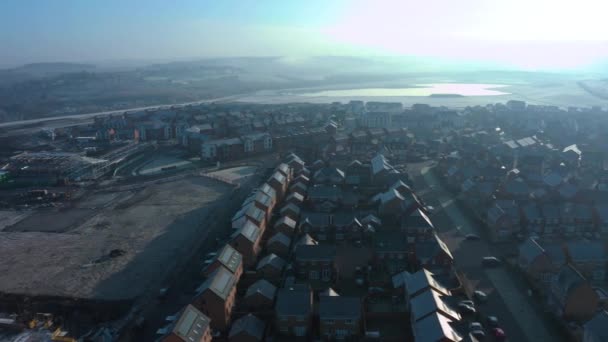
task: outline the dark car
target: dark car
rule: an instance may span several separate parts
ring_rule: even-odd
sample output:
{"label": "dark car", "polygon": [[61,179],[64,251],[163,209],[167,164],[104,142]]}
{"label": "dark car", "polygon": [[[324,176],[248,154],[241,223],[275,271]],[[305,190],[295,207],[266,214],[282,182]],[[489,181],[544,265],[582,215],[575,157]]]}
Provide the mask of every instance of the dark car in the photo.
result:
{"label": "dark car", "polygon": [[495,316],[488,316],[487,319],[487,325],[491,327],[498,327],[498,318]]}
{"label": "dark car", "polygon": [[465,235],[465,240],[474,241],[480,240],[480,236],[479,236],[475,234],[469,234]]}
{"label": "dark car", "polygon": [[501,263],[500,259],[497,258],[492,256],[487,256],[489,257],[483,257],[482,260],[482,266],[487,267],[497,267],[501,265]]}
{"label": "dark car", "polygon": [[462,303],[457,306],[459,312],[464,315],[468,314],[473,315],[477,314],[476,313],[476,309],[473,307],[469,305]]}
{"label": "dark car", "polygon": [[478,290],[476,291],[474,291],[474,298],[479,302],[485,302],[487,299],[487,295],[485,292]]}

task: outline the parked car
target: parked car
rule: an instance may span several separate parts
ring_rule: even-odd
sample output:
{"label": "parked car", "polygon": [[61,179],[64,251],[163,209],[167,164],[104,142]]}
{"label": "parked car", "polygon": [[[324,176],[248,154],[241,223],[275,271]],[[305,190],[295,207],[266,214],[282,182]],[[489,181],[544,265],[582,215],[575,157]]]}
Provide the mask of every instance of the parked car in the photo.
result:
{"label": "parked car", "polygon": [[468,234],[466,235],[465,236],[465,240],[473,241],[480,240],[480,236],[475,234]]}
{"label": "parked car", "polygon": [[505,341],[506,339],[506,334],[503,329],[499,328],[500,327],[496,327],[492,329],[492,334],[497,341]]}
{"label": "parked car", "polygon": [[474,330],[476,331],[471,331],[470,334],[475,337],[478,341],[483,341],[485,338],[485,332],[482,330]]}
{"label": "parked car", "polygon": [[473,307],[462,303],[457,305],[459,306],[457,307],[459,312],[464,315],[468,314],[475,315],[476,313],[476,309]]}
{"label": "parked car", "polygon": [[470,331],[483,330],[483,327],[481,323],[479,322],[471,322],[469,325],[469,329]]}
{"label": "parked car", "polygon": [[491,327],[498,327],[498,318],[495,316],[488,316],[487,319],[487,325],[489,325]]}
{"label": "parked car", "polygon": [[463,300],[459,302],[459,304],[463,304],[468,305],[472,307],[475,307],[475,305],[473,301],[471,300]]}
{"label": "parked car", "polygon": [[484,292],[479,290],[475,290],[477,291],[474,291],[474,298],[479,302],[485,302],[487,299],[487,294]]}
{"label": "parked car", "polygon": [[483,257],[482,260],[482,266],[489,267],[496,267],[501,265],[501,260],[493,256],[489,256],[487,257]]}

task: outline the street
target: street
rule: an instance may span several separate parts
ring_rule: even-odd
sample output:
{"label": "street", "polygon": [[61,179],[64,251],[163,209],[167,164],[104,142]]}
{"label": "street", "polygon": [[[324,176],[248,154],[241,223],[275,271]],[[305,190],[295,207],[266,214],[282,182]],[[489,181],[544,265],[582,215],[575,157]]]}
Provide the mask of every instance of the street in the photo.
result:
{"label": "street", "polygon": [[562,339],[549,328],[544,318],[540,315],[527,296],[525,287],[504,267],[494,268],[482,268],[481,259],[486,256],[501,256],[496,252],[497,248],[485,240],[469,241],[464,239],[465,234],[475,234],[479,236],[485,236],[479,230],[479,226],[472,220],[457,206],[452,194],[445,190],[427,166],[420,170],[421,175],[416,177],[418,190],[423,189],[421,197],[429,204],[435,206],[437,211],[432,218],[436,228],[454,255],[456,267],[465,273],[477,289],[484,291],[488,296],[488,301],[479,307],[483,314],[497,316],[510,341],[561,341]]}

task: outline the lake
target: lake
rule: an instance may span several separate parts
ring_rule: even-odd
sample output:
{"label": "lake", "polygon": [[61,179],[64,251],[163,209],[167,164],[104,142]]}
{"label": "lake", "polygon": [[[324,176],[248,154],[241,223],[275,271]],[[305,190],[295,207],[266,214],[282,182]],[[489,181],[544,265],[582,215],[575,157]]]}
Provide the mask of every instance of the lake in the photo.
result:
{"label": "lake", "polygon": [[367,88],[355,89],[327,90],[316,92],[305,93],[297,94],[301,96],[317,97],[321,96],[334,97],[354,97],[377,96],[407,96],[422,97],[442,95],[465,96],[488,96],[507,95],[510,93],[494,90],[497,88],[507,87],[506,85],[492,84],[449,83],[437,83],[435,84],[417,84],[413,87],[401,88]]}

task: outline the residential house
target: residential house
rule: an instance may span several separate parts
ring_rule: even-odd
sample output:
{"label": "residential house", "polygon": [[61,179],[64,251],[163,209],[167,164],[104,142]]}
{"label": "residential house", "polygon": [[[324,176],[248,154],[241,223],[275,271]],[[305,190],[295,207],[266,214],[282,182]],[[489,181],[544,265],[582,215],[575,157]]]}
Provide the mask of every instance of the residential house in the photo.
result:
{"label": "residential house", "polygon": [[222,266],[229,270],[230,272],[234,274],[237,280],[240,279],[243,272],[243,260],[242,256],[238,251],[228,244],[226,244],[218,253],[211,263],[204,269],[203,274],[208,277],[217,269]]}
{"label": "residential house", "polygon": [[242,255],[245,266],[251,266],[255,264],[261,248],[260,243],[262,235],[262,230],[251,221],[247,220],[245,224],[237,231],[232,236],[230,244]]}
{"label": "residential house", "polygon": [[378,267],[386,269],[390,275],[404,270],[410,266],[410,255],[412,251],[405,237],[401,232],[395,231],[388,232],[376,232],[373,237],[374,245],[375,261]]}
{"label": "residential house", "polygon": [[250,311],[264,311],[272,308],[274,304],[274,301],[277,290],[276,286],[270,282],[264,279],[260,279],[255,282],[247,288],[246,292],[243,299],[246,306]]}
{"label": "residential house", "polygon": [[593,227],[592,209],[589,205],[570,202],[565,202],[560,205],[561,224],[563,231],[566,235],[573,235],[591,231]]}
{"label": "residential house", "polygon": [[544,224],[544,219],[540,210],[537,204],[533,202],[529,202],[522,206],[522,222],[527,231],[539,234],[543,234]]}
{"label": "residential house", "polygon": [[517,227],[519,227],[518,222],[514,222],[504,209],[499,206],[495,204],[488,209],[486,222],[490,231],[490,234],[493,240],[498,241],[504,240],[510,237],[517,231]]}
{"label": "residential house", "polygon": [[429,241],[416,242],[414,246],[414,256],[416,264],[424,268],[432,270],[436,272],[449,273],[451,272],[454,259],[451,252],[447,246],[435,232]]}
{"label": "residential house", "polygon": [[288,184],[293,178],[293,170],[286,163],[282,163],[277,166],[276,171],[277,171],[284,175],[284,177],[286,177]]}
{"label": "residential house", "polygon": [[592,318],[598,308],[599,300],[598,295],[589,282],[582,274],[571,265],[566,265],[561,268],[559,272],[552,282],[549,298],[549,303],[559,317],[569,320],[584,322]]}
{"label": "residential house", "polygon": [[301,181],[295,181],[295,182],[289,189],[289,190],[291,193],[292,194],[296,194],[302,196],[300,197],[305,197],[307,192],[308,186],[309,185],[307,185]]}
{"label": "residential house", "polygon": [[259,187],[258,191],[259,191],[269,196],[270,200],[269,204],[270,208],[274,208],[277,202],[277,195],[275,190],[268,183],[264,183]]}
{"label": "residential house", "polygon": [[287,216],[281,216],[277,222],[276,222],[274,227],[276,232],[284,234],[288,236],[293,236],[296,232],[297,224],[295,220]]}
{"label": "residential house", "polygon": [[296,273],[300,278],[311,280],[320,280],[324,282],[332,281],[337,278],[338,272],[335,261],[336,250],[334,246],[326,245],[298,245],[295,250]]}
{"label": "residential house", "polygon": [[330,220],[334,230],[333,239],[337,242],[347,240],[357,240],[362,237],[363,227],[361,223],[354,214],[346,212],[339,212],[331,215]]}
{"label": "residential house", "polygon": [[308,234],[306,232],[298,241],[296,244],[296,247],[302,245],[318,245],[318,242]]}
{"label": "residential house", "polygon": [[300,213],[300,208],[294,204],[291,203],[286,205],[280,210],[281,217],[282,216],[288,217],[295,221],[297,221],[299,217]]}
{"label": "residential house", "polygon": [[551,235],[558,234],[561,230],[560,225],[561,227],[561,220],[560,209],[559,205],[546,203],[541,206],[542,212],[544,219],[544,226],[543,233],[546,235]]}
{"label": "residential house", "polygon": [[244,156],[244,146],[242,140],[239,138],[227,138],[225,139],[210,140],[202,143],[201,148],[201,156],[203,160],[217,160],[224,161],[240,159]]}
{"label": "residential house", "polygon": [[254,202],[250,202],[243,205],[239,210],[232,218],[232,228],[236,230],[242,227],[247,221],[251,221],[263,231],[265,230],[266,220],[266,213],[257,207]]}
{"label": "residential house", "polygon": [[308,335],[312,325],[313,299],[312,291],[308,285],[300,284],[294,284],[289,287],[280,289],[277,295],[277,300],[275,308],[276,316],[276,320],[275,324],[280,334],[301,337]]}
{"label": "residential house", "polygon": [[318,211],[323,211],[330,212],[334,210],[340,206],[342,202],[342,197],[343,197],[341,188],[333,186],[323,185],[316,185],[308,189],[307,198],[309,202],[314,209]]}
{"label": "residential house", "polygon": [[454,321],[459,321],[461,318],[460,314],[449,306],[443,299],[445,296],[431,288],[410,299],[410,309],[412,322],[419,321],[435,313],[440,313]]}
{"label": "residential house", "polygon": [[280,283],[282,272],[286,264],[285,260],[275,254],[271,253],[262,258],[258,263],[256,270],[259,277],[264,278],[276,284]]}
{"label": "residential house", "polygon": [[431,289],[443,296],[451,296],[450,290],[436,280],[434,274],[430,271],[424,268],[414,273],[412,273],[405,271],[395,274],[392,279],[393,288],[401,295],[405,296],[407,303],[413,298]]}
{"label": "residential house", "polygon": [[192,305],[187,305],[180,313],[177,319],[167,327],[163,329],[168,333],[159,340],[163,342],[211,342],[212,340],[210,325],[210,318],[197,309]]}
{"label": "residential house", "polygon": [[319,303],[320,333],[323,339],[330,340],[355,339],[361,335],[363,326],[362,322],[363,317],[362,303],[360,297],[330,296],[320,296]]}
{"label": "residential house", "polygon": [[345,180],[345,175],[343,171],[337,168],[333,167],[324,167],[315,172],[313,177],[316,183],[321,184],[327,184],[336,185],[343,184]]}
{"label": "residential house", "polygon": [[275,171],[272,176],[268,179],[267,183],[275,190],[277,197],[279,200],[283,198],[286,193],[287,188],[288,184],[287,178],[280,172],[279,171]]}
{"label": "residential house", "polygon": [[433,236],[435,229],[431,221],[427,215],[420,209],[416,209],[416,210],[407,216],[402,217],[401,222],[401,231],[406,234],[409,243],[415,243],[419,241],[425,241],[430,240]]}
{"label": "residential house", "polygon": [[229,335],[229,342],[256,342],[263,341],[266,327],[266,323],[252,314],[250,313],[234,321],[230,330]]}
{"label": "residential house", "polygon": [[259,190],[255,190],[243,203],[243,207],[246,207],[250,205],[253,205],[257,208],[265,213],[265,219],[267,222],[270,218],[274,207],[273,201],[271,197],[265,193]]}
{"label": "residential house", "polygon": [[267,241],[266,248],[270,253],[273,253],[284,257],[288,255],[290,250],[291,240],[287,235],[281,232],[277,232]]}
{"label": "residential house", "polygon": [[322,241],[325,241],[331,239],[333,235],[333,231],[331,229],[331,215],[323,213],[318,213],[309,213],[305,214],[302,219],[300,225],[300,231],[309,234]]}
{"label": "residential house", "polygon": [[267,133],[255,133],[242,136],[241,139],[243,143],[244,153],[245,156],[259,154],[271,151],[273,147],[271,134]]}
{"label": "residential house", "polygon": [[529,238],[519,246],[518,261],[519,267],[534,281],[540,282],[546,285],[550,283],[552,277],[559,266],[554,264],[550,256],[540,244],[533,238]]}
{"label": "residential house", "polygon": [[299,193],[293,192],[286,197],[286,198],[284,202],[286,205],[291,204],[295,205],[299,207],[304,203],[305,196]]}
{"label": "residential house", "polygon": [[413,325],[413,329],[414,341],[419,342],[458,342],[464,340],[460,333],[453,327],[459,323],[459,320],[453,318],[440,312],[435,312],[417,321]]}
{"label": "residential house", "polygon": [[226,329],[230,323],[230,319],[236,296],[236,287],[238,280],[231,272],[222,266],[216,269],[198,289],[193,305],[211,319],[210,325],[213,329],[222,330]]}

